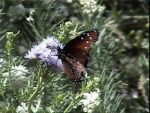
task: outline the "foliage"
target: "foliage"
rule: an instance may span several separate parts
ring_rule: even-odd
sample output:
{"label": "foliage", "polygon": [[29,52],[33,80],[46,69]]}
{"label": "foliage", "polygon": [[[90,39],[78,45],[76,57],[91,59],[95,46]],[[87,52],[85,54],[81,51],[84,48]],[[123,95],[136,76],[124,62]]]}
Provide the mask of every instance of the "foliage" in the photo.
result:
{"label": "foliage", "polygon": [[[149,27],[148,18],[149,20],[148,11],[148,0],[138,0],[133,2],[129,0],[123,1],[114,1],[113,3],[108,0],[62,0],[58,1],[54,0],[21,0],[1,0],[0,3],[0,60],[0,112],[5,113],[10,112],[15,113],[33,113],[31,112],[40,113],[74,113],[78,112],[89,113],[148,113],[149,101],[148,102],[149,82],[148,76],[149,66],[148,60],[149,48],[149,36],[148,31]],[[24,56],[34,43],[40,42],[49,35],[55,36],[59,40],[64,43],[68,42],[71,39],[83,32],[91,29],[98,29],[100,32],[99,40],[94,44],[90,54],[89,64],[87,70],[87,79],[81,84],[76,84],[68,80],[65,74],[56,72],[45,64],[38,60],[28,61]]]}

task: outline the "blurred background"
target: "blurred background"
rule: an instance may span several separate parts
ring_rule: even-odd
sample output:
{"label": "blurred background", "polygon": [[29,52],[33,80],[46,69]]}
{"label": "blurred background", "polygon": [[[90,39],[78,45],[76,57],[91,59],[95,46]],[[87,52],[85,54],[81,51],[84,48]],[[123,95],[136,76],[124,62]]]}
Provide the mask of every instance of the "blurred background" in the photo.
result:
{"label": "blurred background", "polygon": [[[99,30],[102,38],[101,45],[101,51],[99,52],[96,45],[92,51],[91,59],[89,65],[89,73],[93,73],[92,66],[94,66],[97,71],[101,70],[103,67],[103,62],[110,66],[108,66],[108,70],[115,70],[120,74],[116,81],[121,81],[122,85],[120,85],[117,89],[123,97],[123,107],[125,113],[149,113],[149,0],[88,0],[90,1],[82,0],[39,0],[0,0],[0,40],[1,58],[6,58],[5,52],[7,39],[5,34],[8,32],[18,33],[17,37],[14,41],[12,56],[14,56],[18,59],[25,62],[24,57],[25,53],[31,48],[34,43],[41,40],[50,34],[56,36],[61,42],[65,43],[69,41],[70,39],[84,31],[95,28]],[[5,103],[9,103],[9,98],[10,91],[1,86],[1,93],[0,98],[1,104],[5,99]],[[100,58],[97,58],[96,60],[94,55],[96,55],[95,51],[100,53]],[[99,59],[100,66],[98,69],[95,63]],[[95,113],[113,113],[105,111],[106,112],[95,111]],[[12,107],[11,109],[5,111],[5,112],[13,113]],[[69,113],[78,113],[73,110]],[[14,103],[22,101],[23,100],[18,97],[20,100]],[[82,112],[81,108],[78,108],[80,113]],[[1,71],[1,75],[5,72]],[[56,112],[54,109],[54,113]]]}

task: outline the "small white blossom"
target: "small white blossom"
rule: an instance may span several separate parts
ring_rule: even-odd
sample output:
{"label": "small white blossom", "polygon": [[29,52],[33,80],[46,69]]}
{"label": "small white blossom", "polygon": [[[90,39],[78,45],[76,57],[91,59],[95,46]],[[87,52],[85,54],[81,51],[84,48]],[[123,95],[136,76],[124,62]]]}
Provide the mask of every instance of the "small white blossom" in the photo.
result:
{"label": "small white blossom", "polygon": [[25,58],[30,59],[30,60],[33,59],[39,59],[44,62],[48,64],[51,68],[57,71],[63,71],[63,67],[61,59],[58,58],[58,48],[62,48],[61,49],[63,48],[63,44],[60,43],[57,39],[52,36],[48,36],[47,38],[42,41],[42,42],[37,45],[34,45],[33,48],[32,47],[25,56]]}
{"label": "small white blossom", "polygon": [[2,58],[0,58],[0,68],[1,68],[6,64],[6,60]]}
{"label": "small white blossom", "polygon": [[[11,74],[16,77],[21,77],[21,78],[27,74],[28,72],[27,68],[21,65],[17,66],[13,66],[11,70]],[[4,73],[5,78],[6,77],[9,76],[7,71],[6,73]]]}
{"label": "small white blossom", "polygon": [[88,113],[92,113],[93,110],[95,106],[99,105],[100,101],[99,103],[99,90],[96,91],[88,93],[84,93],[84,99],[83,99],[80,101],[83,105],[83,111]]}
{"label": "small white blossom", "polygon": [[[27,82],[29,78],[26,76],[28,73],[29,72],[26,67],[25,67],[21,65],[17,66],[14,66],[12,67],[10,72],[11,76],[10,76],[9,76],[9,72],[7,72],[3,73],[3,77],[5,78],[4,82],[5,80],[5,83],[7,83],[9,79],[10,79],[12,84],[14,88],[23,88],[26,84],[27,86]],[[12,78],[8,78],[10,77]]]}
{"label": "small white blossom", "polygon": [[29,21],[34,21],[33,16],[35,12],[35,9],[31,9],[29,10],[30,16],[26,18],[28,22]]}
{"label": "small white blossom", "polygon": [[136,90],[132,90],[131,96],[133,97],[131,98],[137,99],[139,96],[137,91]]}
{"label": "small white blossom", "polygon": [[79,1],[82,6],[81,8],[82,8],[83,13],[88,14],[86,15],[92,16],[96,11],[100,12],[98,13],[101,14],[105,8],[104,6],[98,5],[97,6],[97,1],[95,0],[81,0]]}
{"label": "small white blossom", "polygon": [[26,104],[27,103],[21,103],[21,105],[19,105],[16,109],[16,113],[28,113],[28,108]]}
{"label": "small white blossom", "polygon": [[66,0],[67,3],[72,3],[74,1],[72,0]]}

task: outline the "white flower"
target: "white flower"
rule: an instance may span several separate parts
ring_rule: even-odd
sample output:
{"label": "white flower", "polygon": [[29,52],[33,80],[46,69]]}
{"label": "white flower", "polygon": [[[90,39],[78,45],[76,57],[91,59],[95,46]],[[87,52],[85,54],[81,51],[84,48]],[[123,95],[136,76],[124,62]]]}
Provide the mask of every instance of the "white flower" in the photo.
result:
{"label": "white flower", "polygon": [[[5,81],[4,79],[5,83],[7,83],[9,79],[10,79],[12,84],[14,88],[21,88],[25,87],[26,84],[27,86],[27,82],[29,78],[26,76],[28,73],[29,71],[26,69],[27,68],[21,65],[17,66],[14,66],[12,67],[10,72],[11,76],[10,76],[9,76],[9,72],[7,72],[3,73],[3,77],[5,77]],[[12,78],[8,78],[10,77]]]}
{"label": "white flower", "polygon": [[88,93],[84,93],[84,100],[83,98],[80,102],[82,103],[84,107],[83,106],[83,111],[88,113],[92,113],[93,110],[95,106],[99,105],[100,101],[99,103],[99,90],[96,91]]}
{"label": "white flower", "polygon": [[83,13],[88,14],[86,15],[92,16],[96,11],[100,12],[98,13],[101,14],[105,8],[104,6],[98,5],[97,6],[97,1],[95,0],[81,0],[79,1],[82,6],[81,8],[82,8]]}
{"label": "white flower", "polygon": [[131,98],[137,99],[139,96],[137,91],[136,90],[132,90],[131,96],[133,97]]}
{"label": "white flower", "polygon": [[84,13],[89,14],[95,12],[97,10],[96,1],[94,0],[80,0],[80,4],[84,7],[82,8]]}
{"label": "white flower", "polygon": [[6,60],[2,58],[0,58],[0,68],[1,68],[6,64]]}
{"label": "white flower", "polygon": [[16,113],[28,113],[28,108],[26,104],[27,103],[21,103],[21,105],[19,105],[16,109]]}
{"label": "white flower", "polygon": [[[28,72],[28,70],[26,69],[27,68],[21,65],[17,66],[13,66],[11,70],[11,73],[13,76],[23,78],[23,76],[25,76]],[[7,72],[5,73],[4,74],[5,77],[10,76],[8,74],[10,73]]]}
{"label": "white flower", "polygon": [[30,16],[26,18],[27,20],[27,21],[31,22],[29,21],[34,21],[33,16],[35,12],[35,9],[31,9],[29,10]]}
{"label": "white flower", "polygon": [[47,38],[42,41],[42,42],[37,45],[34,45],[33,48],[32,47],[25,56],[25,58],[30,59],[39,59],[44,62],[46,63],[52,68],[57,71],[63,71],[63,67],[61,59],[58,59],[58,48],[62,48],[61,49],[63,48],[63,44],[60,43],[57,39],[52,36],[48,36]]}
{"label": "white flower", "polygon": [[72,0],[66,0],[67,3],[72,3],[74,1]]}

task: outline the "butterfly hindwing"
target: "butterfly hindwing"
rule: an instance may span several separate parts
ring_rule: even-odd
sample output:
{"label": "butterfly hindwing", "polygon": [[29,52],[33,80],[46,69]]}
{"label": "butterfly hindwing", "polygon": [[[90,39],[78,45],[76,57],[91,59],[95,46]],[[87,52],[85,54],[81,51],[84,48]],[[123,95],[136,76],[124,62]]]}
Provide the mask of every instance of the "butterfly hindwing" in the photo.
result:
{"label": "butterfly hindwing", "polygon": [[84,79],[84,77],[83,73],[85,72],[85,68],[84,67],[79,61],[75,60],[72,58],[70,58],[66,56],[67,57],[63,57],[62,63],[63,63],[64,70],[68,77],[71,81],[80,82]]}

